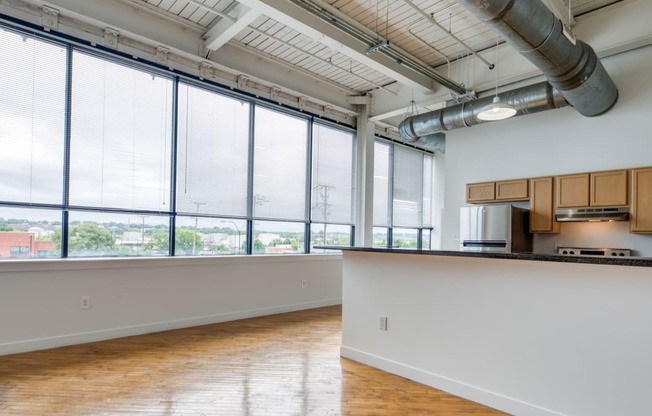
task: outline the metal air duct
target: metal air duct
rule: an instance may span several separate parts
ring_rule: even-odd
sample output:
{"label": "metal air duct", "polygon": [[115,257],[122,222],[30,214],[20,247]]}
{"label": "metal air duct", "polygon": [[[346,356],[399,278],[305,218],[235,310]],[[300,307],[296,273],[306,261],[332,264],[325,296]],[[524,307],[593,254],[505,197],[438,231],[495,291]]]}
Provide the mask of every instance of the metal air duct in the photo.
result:
{"label": "metal air duct", "polygon": [[[477,114],[481,111],[483,107],[491,103],[494,95],[455,105],[438,110],[406,118],[399,126],[399,130],[401,137],[412,144],[430,148],[430,136],[437,133],[464,127],[468,127],[487,122],[477,118]],[[516,116],[538,112],[567,106],[568,103],[561,94],[546,82],[542,82],[524,87],[501,93],[501,101],[511,104],[517,111]]]}
{"label": "metal air duct", "polygon": [[599,60],[594,50],[588,45],[581,41],[572,42],[564,35],[562,22],[539,0],[459,0],[457,1],[484,23],[502,35],[510,45],[539,68],[552,86],[559,91],[578,112],[585,116],[597,116],[609,110],[618,99],[618,90]]}
{"label": "metal air duct", "polygon": [[[548,81],[561,96],[583,116],[597,116],[607,111],[616,103],[618,96],[617,88],[599,60],[594,50],[582,41],[571,42],[564,34],[562,24],[540,0],[459,0],[457,1],[487,25],[501,34],[507,42],[540,69]],[[423,130],[411,126],[426,124],[424,114],[419,121],[408,119],[404,120],[399,128],[402,137],[409,142],[417,141],[421,136],[434,134],[443,130]],[[432,128],[449,125],[448,129],[478,124],[477,120],[469,124],[466,117],[458,114],[455,118],[466,122],[444,123],[431,122]],[[500,94],[502,101],[510,102],[508,96],[512,93],[512,100],[524,101],[528,98],[520,96],[522,88]],[[433,118],[443,118],[448,109],[428,113]],[[482,99],[461,106],[462,109],[470,105],[476,108],[481,107]],[[460,111],[460,106],[454,106],[449,108]],[[517,115],[523,114],[520,110]]]}

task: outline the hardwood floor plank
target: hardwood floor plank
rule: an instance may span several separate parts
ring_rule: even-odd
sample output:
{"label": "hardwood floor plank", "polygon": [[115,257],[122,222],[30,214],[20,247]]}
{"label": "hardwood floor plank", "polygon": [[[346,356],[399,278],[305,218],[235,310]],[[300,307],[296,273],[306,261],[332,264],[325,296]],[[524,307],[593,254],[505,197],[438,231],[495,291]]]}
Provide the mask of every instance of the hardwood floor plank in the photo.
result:
{"label": "hardwood floor plank", "polygon": [[393,415],[484,416],[505,414],[480,405],[340,357],[341,331],[341,306],[318,309],[177,330],[35,352],[0,357],[0,415],[240,415]]}

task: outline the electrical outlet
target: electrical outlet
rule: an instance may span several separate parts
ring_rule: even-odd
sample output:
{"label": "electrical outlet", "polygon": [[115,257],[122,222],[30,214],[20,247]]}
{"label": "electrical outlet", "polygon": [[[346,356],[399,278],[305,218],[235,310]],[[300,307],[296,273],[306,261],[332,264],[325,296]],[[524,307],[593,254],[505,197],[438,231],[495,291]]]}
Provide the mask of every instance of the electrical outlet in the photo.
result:
{"label": "electrical outlet", "polygon": [[387,331],[387,322],[388,318],[385,316],[380,316],[379,319],[379,329],[385,331]]}
{"label": "electrical outlet", "polygon": [[81,296],[80,301],[80,306],[79,304],[80,309],[90,309],[91,305],[91,300],[90,296]]}
{"label": "electrical outlet", "polygon": [[304,278],[301,282],[301,286],[302,288],[306,288],[307,286],[307,280],[305,279]]}

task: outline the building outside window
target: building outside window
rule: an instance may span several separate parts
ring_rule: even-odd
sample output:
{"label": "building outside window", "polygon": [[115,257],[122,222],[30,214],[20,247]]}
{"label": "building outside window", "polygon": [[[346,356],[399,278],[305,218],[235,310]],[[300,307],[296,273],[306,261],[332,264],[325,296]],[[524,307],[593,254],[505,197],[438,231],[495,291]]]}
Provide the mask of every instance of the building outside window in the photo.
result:
{"label": "building outside window", "polygon": [[10,249],[10,255],[13,257],[24,257],[29,256],[30,252],[30,247],[28,246],[11,246]]}

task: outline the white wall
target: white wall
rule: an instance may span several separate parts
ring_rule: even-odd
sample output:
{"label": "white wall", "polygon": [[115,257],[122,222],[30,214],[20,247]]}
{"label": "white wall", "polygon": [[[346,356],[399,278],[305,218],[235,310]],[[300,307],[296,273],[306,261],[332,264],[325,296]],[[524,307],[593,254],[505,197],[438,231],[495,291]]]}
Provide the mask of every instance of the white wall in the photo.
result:
{"label": "white wall", "polygon": [[[652,312],[650,268],[402,254],[345,252],[344,257],[343,286],[343,326],[342,355],[519,416],[636,416],[649,415],[652,408],[652,356],[652,332],[650,328]],[[380,331],[378,322],[381,315],[388,317],[388,331]]]}
{"label": "white wall", "polygon": [[[459,207],[465,205],[465,183],[635,167],[652,166],[652,137],[651,133],[652,81],[649,74],[652,67],[652,46],[603,59],[603,63],[619,89],[620,97],[614,108],[602,116],[591,118],[583,117],[570,107],[447,132],[446,155],[446,178],[443,232],[443,248],[456,250],[459,243],[453,238],[459,231]],[[535,237],[535,250],[551,251],[555,244],[577,244],[590,247],[602,246],[632,248],[640,255],[652,257],[652,236],[637,236],[629,234],[625,226],[615,226],[609,229],[610,234],[601,236],[604,244],[597,244],[595,237],[600,234],[596,229],[586,230],[594,224],[564,224],[560,236]]]}
{"label": "white wall", "polygon": [[[341,254],[317,255],[262,256],[211,258],[114,259],[100,260],[67,260],[22,262],[2,261],[0,265],[0,355],[164,330],[337,304],[341,302]],[[79,309],[80,296],[91,296],[91,307],[88,311]],[[300,283],[305,279],[308,287],[302,288]]]}

